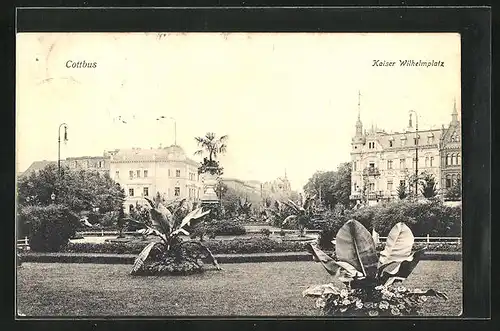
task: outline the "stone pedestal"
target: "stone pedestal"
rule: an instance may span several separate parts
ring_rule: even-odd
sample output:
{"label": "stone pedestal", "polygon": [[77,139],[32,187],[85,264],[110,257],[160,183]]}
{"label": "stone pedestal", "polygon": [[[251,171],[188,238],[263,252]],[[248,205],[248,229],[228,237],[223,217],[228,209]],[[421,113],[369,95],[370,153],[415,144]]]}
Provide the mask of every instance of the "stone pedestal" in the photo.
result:
{"label": "stone pedestal", "polygon": [[220,207],[220,202],[215,190],[218,182],[218,175],[209,173],[207,172],[202,175],[203,190],[203,194],[201,198],[201,205],[205,210],[209,209],[211,211],[209,215],[211,219],[219,217]]}

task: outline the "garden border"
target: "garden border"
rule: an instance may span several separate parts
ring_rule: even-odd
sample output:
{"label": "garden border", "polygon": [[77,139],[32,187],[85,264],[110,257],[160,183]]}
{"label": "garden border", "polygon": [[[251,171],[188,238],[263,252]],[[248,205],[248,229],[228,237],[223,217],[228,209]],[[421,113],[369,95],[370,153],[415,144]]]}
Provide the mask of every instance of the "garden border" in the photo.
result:
{"label": "garden border", "polygon": [[[23,262],[48,263],[82,263],[105,264],[133,264],[137,255],[133,254],[114,254],[92,253],[39,253],[32,252],[20,254]],[[243,254],[219,254],[214,256],[220,264],[240,263],[275,262],[313,261],[312,254],[305,252],[283,252],[279,253],[265,253]],[[462,252],[426,252],[420,260],[458,261],[462,261]]]}

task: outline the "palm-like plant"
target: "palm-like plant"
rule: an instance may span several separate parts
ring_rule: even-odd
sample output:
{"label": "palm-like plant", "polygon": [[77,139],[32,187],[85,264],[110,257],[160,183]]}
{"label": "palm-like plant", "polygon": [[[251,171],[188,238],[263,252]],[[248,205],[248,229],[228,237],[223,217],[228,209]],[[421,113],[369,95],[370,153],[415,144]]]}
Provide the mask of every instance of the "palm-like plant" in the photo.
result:
{"label": "palm-like plant", "polygon": [[309,196],[305,198],[302,204],[298,204],[291,200],[284,202],[289,208],[292,214],[285,218],[282,224],[283,226],[287,223],[296,221],[299,228],[299,236],[302,237],[304,236],[306,226],[309,224],[313,215],[313,210],[312,206],[315,198],[315,196]]}
{"label": "palm-like plant", "polygon": [[222,172],[222,168],[220,168],[219,164],[216,160],[219,154],[225,153],[227,150],[227,143],[228,136],[224,135],[218,138],[216,137],[215,133],[208,132],[204,137],[194,137],[201,149],[198,150],[193,154],[198,155],[202,155],[207,152],[209,158],[205,157],[201,166],[200,167],[200,172],[207,172],[220,174]]}
{"label": "palm-like plant", "polygon": [[247,219],[250,214],[252,205],[253,204],[249,202],[248,199],[242,200],[244,199],[239,199],[238,202],[239,202],[238,209],[239,213],[244,215]]}
{"label": "palm-like plant", "polygon": [[278,200],[274,201],[274,205],[271,201],[267,200],[265,202],[265,207],[263,212],[267,218],[268,221],[271,220],[275,226],[281,227],[282,229],[284,220],[287,218],[288,214],[288,206]]}
{"label": "palm-like plant", "polygon": [[394,287],[395,283],[401,282],[407,278],[418,263],[425,249],[412,252],[414,238],[410,229],[403,223],[396,224],[391,230],[387,238],[385,248],[378,257],[375,243],[371,235],[365,227],[357,221],[351,219],[339,230],[336,239],[336,257],[334,258],[321,251],[315,244],[310,245],[314,259],[322,263],[325,269],[338,280],[344,283],[346,288],[341,289],[331,284],[316,286],[310,288],[303,292],[304,296],[317,297],[317,306],[322,307],[327,314],[340,315],[348,315],[357,314],[373,316],[382,315],[410,315],[418,313],[418,306],[422,301],[422,297],[433,296],[447,299],[446,294],[433,290],[409,290],[402,286]]}
{"label": "palm-like plant", "polygon": [[421,192],[424,197],[428,199],[434,198],[437,194],[436,185],[436,181],[433,175],[429,173],[424,173],[422,176],[421,180],[421,184],[422,188],[421,187]]}
{"label": "palm-like plant", "polygon": [[[183,241],[180,237],[181,234],[190,235],[186,228],[193,225],[193,221],[199,221],[211,211],[203,211],[201,207],[193,206],[192,210],[186,214],[185,203],[185,199],[171,203],[166,206],[159,202],[155,202],[145,197],[150,205],[150,221],[134,221],[143,227],[137,231],[145,235],[154,235],[161,239],[159,241],[151,242],[144,248],[136,259],[132,269],[131,274],[135,275],[144,274],[185,274],[202,271],[202,263],[200,257],[209,259],[215,266],[218,270],[220,268],[215,258],[207,247],[197,241]],[[152,262],[147,265],[147,261]]]}

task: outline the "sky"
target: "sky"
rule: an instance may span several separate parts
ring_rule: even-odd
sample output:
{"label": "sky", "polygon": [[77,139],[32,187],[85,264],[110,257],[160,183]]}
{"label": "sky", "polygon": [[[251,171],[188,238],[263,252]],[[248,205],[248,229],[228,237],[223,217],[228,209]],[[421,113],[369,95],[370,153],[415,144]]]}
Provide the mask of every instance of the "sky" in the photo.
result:
{"label": "sky", "polygon": [[[194,153],[197,147],[194,137],[210,132],[229,136],[227,152],[219,158],[227,176],[247,180],[268,181],[287,174],[293,189],[300,190],[315,171],[336,170],[339,164],[350,160],[351,138],[354,134],[359,100],[362,120],[365,129],[374,125],[387,131],[399,131],[408,125],[409,109],[417,111],[421,130],[450,123],[454,100],[460,115],[460,36],[456,34],[389,33],[365,34],[339,33],[109,33],[22,33],[17,35],[16,94],[16,169],[23,172],[35,160],[57,160],[58,127],[62,123],[68,124],[68,142],[61,145],[61,158],[76,156],[99,156],[106,150],[135,147],[146,148],[171,145],[176,140],[193,160],[201,160]],[[443,61],[445,67],[400,67],[399,60]],[[67,68],[67,61],[96,63],[96,68]],[[395,66],[373,66],[373,60],[397,61]],[[178,132],[174,138],[174,121]],[[157,122],[159,115],[167,118]],[[118,115],[128,123],[117,120]]]}

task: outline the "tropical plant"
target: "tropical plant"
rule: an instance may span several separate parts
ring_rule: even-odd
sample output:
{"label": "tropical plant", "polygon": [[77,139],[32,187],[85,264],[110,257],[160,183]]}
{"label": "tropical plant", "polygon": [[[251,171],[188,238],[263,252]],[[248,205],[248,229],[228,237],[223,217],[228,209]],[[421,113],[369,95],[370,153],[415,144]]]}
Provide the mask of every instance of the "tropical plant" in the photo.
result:
{"label": "tropical plant", "polygon": [[310,247],[315,261],[321,262],[327,272],[344,285],[344,287],[336,287],[333,283],[311,287],[304,291],[303,295],[317,298],[315,305],[328,315],[345,316],[359,315],[376,316],[412,315],[419,314],[420,305],[428,297],[436,296],[447,300],[446,294],[431,289],[426,291],[418,289],[410,290],[398,284],[407,278],[416,266],[424,252],[424,248],[412,252],[414,237],[410,229],[402,222],[395,225],[388,235],[384,250],[378,256],[375,243],[369,231],[360,223],[354,220],[349,220],[338,232],[336,238],[336,252],[335,257],[331,257],[312,243]]}
{"label": "tropical plant", "polygon": [[271,221],[273,225],[278,227],[282,229],[284,222],[288,215],[288,206],[276,199],[273,204],[270,200],[265,200],[265,207],[263,212],[265,215],[268,222]]}
{"label": "tropical plant", "polygon": [[422,194],[425,198],[430,199],[436,197],[437,193],[436,186],[436,181],[433,175],[429,173],[426,172],[422,174],[421,179],[421,187],[422,185],[421,192]]}
{"label": "tropical plant", "polygon": [[198,273],[203,271],[203,264],[201,258],[208,259],[218,270],[220,268],[215,258],[207,247],[197,241],[190,240],[185,242],[180,236],[181,234],[188,235],[187,227],[192,226],[194,221],[200,221],[210,211],[203,211],[201,207],[193,206],[193,210],[186,212],[184,205],[186,200],[175,201],[166,206],[160,202],[156,203],[146,197],[146,199],[150,205],[150,218],[147,222],[141,221],[135,221],[143,228],[137,231],[145,235],[152,235],[156,236],[161,240],[149,243],[141,252],[136,259],[131,272],[132,275],[153,275],[176,274],[185,274]]}
{"label": "tropical plant", "polygon": [[401,200],[405,199],[408,195],[406,185],[402,182],[400,182],[400,184],[397,189],[397,194],[399,199]]}
{"label": "tropical plant", "polygon": [[238,208],[239,213],[245,216],[245,218],[248,218],[251,212],[252,203],[249,202],[248,199],[242,200],[244,199],[239,199],[239,203]]}
{"label": "tropical plant", "polygon": [[312,209],[312,204],[316,196],[309,196],[305,198],[305,199],[302,205],[297,204],[291,200],[284,202],[290,209],[292,214],[286,217],[282,224],[283,225],[292,222],[296,222],[299,230],[299,236],[304,238],[306,226],[310,224],[312,217],[314,213]]}
{"label": "tropical plant", "polygon": [[195,155],[203,155],[204,153],[208,153],[208,157],[209,158],[205,157],[199,168],[199,173],[203,173],[208,172],[208,173],[221,175],[223,171],[219,164],[216,160],[219,154],[225,153],[227,149],[227,144],[226,144],[228,137],[227,135],[222,136],[219,138],[216,137],[215,133],[208,132],[204,137],[195,137],[196,141],[201,148],[195,152]]}

